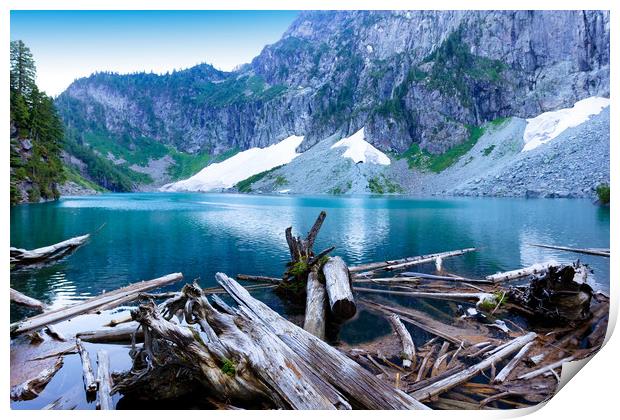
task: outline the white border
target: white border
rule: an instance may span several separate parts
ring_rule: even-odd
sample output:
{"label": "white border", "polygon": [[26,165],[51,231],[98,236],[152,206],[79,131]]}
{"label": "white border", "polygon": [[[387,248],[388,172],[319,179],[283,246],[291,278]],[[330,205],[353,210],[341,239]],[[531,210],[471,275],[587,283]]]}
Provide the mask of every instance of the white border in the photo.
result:
{"label": "white border", "polygon": [[[9,57],[9,10],[73,9],[112,10],[151,9],[189,9],[249,10],[272,9],[300,10],[331,9],[485,9],[507,10],[516,9],[560,10],[583,9],[611,9],[611,87],[613,92],[618,78],[618,37],[616,32],[620,22],[617,15],[618,2],[598,0],[583,1],[571,0],[556,1],[526,0],[517,1],[477,0],[462,1],[450,0],[419,1],[375,0],[338,1],[314,0],[290,0],[285,2],[276,0],[229,0],[223,3],[191,0],[81,0],[57,0],[53,2],[44,0],[4,0],[0,6],[0,29],[3,41],[0,45],[0,57]],[[618,395],[615,378],[619,377],[620,338],[608,335],[609,341],[602,351],[541,410],[535,409],[508,411],[459,411],[387,413],[377,414],[370,412],[329,413],[329,416],[341,416],[370,418],[377,415],[434,418],[482,419],[515,417],[532,412],[530,419],[546,419],[550,416],[564,420],[569,419],[610,418],[617,409],[615,405]],[[9,388],[9,353],[8,348],[9,332],[6,326],[3,331],[5,345],[0,347],[6,369],[1,381],[4,396],[2,408],[5,415],[15,419],[34,418],[55,418],[78,415],[82,417],[112,417],[135,418],[136,412],[106,412],[84,411],[78,413],[10,410],[8,394]],[[0,186],[5,204],[1,209],[4,226],[9,226],[9,164],[8,141],[9,123],[9,72],[5,70],[0,76],[0,85],[4,93],[1,105],[0,126],[5,138],[4,149],[0,155],[2,168]],[[314,418],[319,413],[276,411],[264,412],[194,411],[176,414],[185,418],[220,418],[232,416],[243,418],[276,417]],[[610,329],[616,324],[618,305],[615,282],[620,281],[617,260],[618,224],[616,218],[611,217],[611,245],[612,251],[610,288],[612,299],[610,319]],[[611,184],[618,185],[620,163],[618,159],[618,124],[620,120],[616,105],[616,95],[611,94],[611,121]],[[4,285],[1,300],[8,303],[9,259],[3,259],[0,265]],[[7,303],[0,324],[9,326],[9,308]],[[175,415],[171,411],[149,412],[149,416],[161,417]],[[5,254],[9,244],[8,228],[5,229]]]}

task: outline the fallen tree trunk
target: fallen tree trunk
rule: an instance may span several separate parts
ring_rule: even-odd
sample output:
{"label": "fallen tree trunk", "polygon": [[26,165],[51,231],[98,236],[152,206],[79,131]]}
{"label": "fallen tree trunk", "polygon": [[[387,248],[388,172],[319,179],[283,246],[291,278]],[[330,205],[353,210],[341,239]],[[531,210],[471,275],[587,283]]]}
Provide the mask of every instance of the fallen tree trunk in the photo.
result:
{"label": "fallen tree trunk", "polygon": [[400,340],[403,349],[401,354],[402,364],[404,368],[408,368],[412,367],[412,364],[415,364],[416,356],[415,346],[413,342],[412,338],[409,332],[403,324],[397,314],[390,314],[387,318],[396,334],[397,334]]}
{"label": "fallen tree trunk", "polygon": [[486,293],[482,292],[478,293],[468,293],[458,292],[452,293],[432,292],[400,291],[376,289],[355,287],[352,289],[358,292],[384,294],[399,295],[420,298],[424,298],[444,300],[473,300],[479,303],[494,300],[494,295],[490,293]]}
{"label": "fallen tree trunk", "polygon": [[10,287],[10,300],[15,303],[24,306],[35,309],[42,312],[45,310],[46,306],[45,304],[38,300],[30,297],[17,291]]}
{"label": "fallen tree trunk", "polygon": [[222,273],[216,273],[216,279],[221,286],[225,288],[234,300],[260,321],[294,352],[298,355],[322,377],[341,392],[353,406],[369,409],[426,409],[427,407],[401,391],[392,387],[376,377],[344,354],[300,328],[286,320],[274,311],[261,302],[255,299],[236,282]]}
{"label": "fallen tree trunk", "polygon": [[[143,305],[132,314],[145,328],[145,340],[144,353],[152,355],[144,360],[138,357],[134,361],[159,359],[158,365],[162,365],[162,357],[169,358],[169,364],[191,369],[194,376],[205,385],[213,397],[226,401],[270,401],[278,408],[316,409],[351,408],[334,388],[311,371],[305,362],[259,321],[241,307],[232,314],[216,311],[199,289],[188,284],[184,289],[184,294],[187,299],[185,317],[190,324],[198,324],[204,334],[197,339],[197,332],[190,327],[175,324],[162,318],[154,304]],[[119,390],[125,390],[134,385],[131,375],[122,381]],[[137,373],[137,379],[147,376],[154,366],[147,366],[145,371]]]}
{"label": "fallen tree trunk", "polygon": [[490,367],[521,348],[536,338],[536,333],[530,332],[511,341],[511,343],[479,363],[453,375],[435,382],[428,386],[412,393],[411,395],[418,400],[423,401],[427,400],[449,390],[458,385],[468,381],[482,371]]}
{"label": "fallen tree trunk", "polygon": [[14,401],[30,400],[35,398],[40,394],[56,373],[63,365],[63,358],[59,357],[54,364],[54,365],[42,371],[38,375],[11,389],[10,398]]}
{"label": "fallen tree trunk", "polygon": [[89,234],[81,236],[75,237],[56,244],[31,250],[27,250],[13,247],[10,248],[10,264],[15,267],[30,265],[59,259],[73,251],[86,242],[90,235]]}
{"label": "fallen tree trunk", "polygon": [[358,273],[366,271],[372,271],[380,269],[393,270],[399,268],[405,268],[405,267],[434,261],[438,258],[445,258],[462,255],[466,253],[475,251],[475,248],[466,248],[466,249],[430,254],[419,256],[403,258],[403,259],[392,260],[356,265],[349,267],[349,271],[352,273]]}
{"label": "fallen tree trunk", "polygon": [[98,403],[98,408],[101,410],[114,410],[114,404],[111,396],[112,380],[110,375],[109,362],[109,356],[106,350],[99,350],[97,353],[97,361],[98,365],[97,374],[98,391],[97,389]]}
{"label": "fallen tree trunk", "polygon": [[81,341],[78,337],[76,340],[76,346],[81,359],[83,376],[84,388],[87,394],[87,398],[93,396],[96,392],[98,387],[94,375],[89,355],[85,348],[83,346]]}
{"label": "fallen tree trunk", "polygon": [[174,273],[152,280],[139,282],[101,295],[71,306],[51,311],[14,323],[10,325],[11,335],[14,336],[41,328],[47,325],[51,325],[73,317],[105,306],[110,308],[135,299],[138,297],[139,293],[167,285],[181,280],[184,276],[180,273]]}
{"label": "fallen tree trunk", "polygon": [[559,264],[555,261],[548,261],[548,262],[531,265],[531,266],[515,270],[504,272],[498,273],[491,275],[486,276],[486,279],[495,283],[498,283],[511,280],[522,278],[531,275],[544,273],[548,271],[550,267],[557,267]]}
{"label": "fallen tree trunk", "polygon": [[510,374],[518,364],[527,354],[529,350],[533,344],[532,341],[524,346],[510,362],[497,374],[493,381],[496,384],[504,382]]}
{"label": "fallen tree trunk", "polygon": [[258,276],[242,274],[239,274],[236,276],[238,280],[245,281],[250,281],[254,282],[267,283],[278,284],[282,282],[282,279],[273,277],[262,276]]}
{"label": "fallen tree trunk", "polygon": [[306,306],[304,322],[304,329],[318,338],[324,341],[325,337],[326,313],[327,303],[327,293],[324,285],[319,280],[318,270],[315,267],[308,276],[306,295]]}
{"label": "fallen tree trunk", "polygon": [[79,332],[76,336],[83,341],[94,343],[130,343],[133,341],[140,342],[144,340],[144,335],[142,330],[134,326],[130,327],[124,327],[105,329],[100,330]]}
{"label": "fallen tree trunk", "polygon": [[610,253],[609,249],[585,248],[573,248],[569,247],[548,245],[540,244],[529,244],[529,245],[542,248],[552,249],[565,251],[599,256],[610,257]]}
{"label": "fallen tree trunk", "polygon": [[331,257],[323,266],[322,270],[325,278],[325,286],[329,300],[329,304],[331,313],[337,320],[346,320],[351,318],[356,312],[356,307],[351,287],[349,272],[345,263],[340,257]]}

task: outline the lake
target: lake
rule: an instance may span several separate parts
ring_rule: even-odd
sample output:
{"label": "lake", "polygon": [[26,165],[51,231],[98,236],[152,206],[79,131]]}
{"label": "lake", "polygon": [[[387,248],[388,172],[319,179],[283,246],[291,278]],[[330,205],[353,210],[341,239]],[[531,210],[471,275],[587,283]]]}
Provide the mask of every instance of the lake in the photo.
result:
{"label": "lake", "polygon": [[[334,254],[342,256],[349,265],[472,247],[479,251],[444,261],[444,269],[467,277],[479,277],[552,259],[567,263],[579,259],[594,269],[590,278],[595,289],[607,292],[609,288],[609,259],[533,247],[532,243],[580,247],[610,247],[610,209],[594,205],[588,200],[550,199],[437,198],[417,199],[394,197],[272,196],[223,194],[167,193],[133,193],[64,198],[56,202],[22,205],[11,208],[11,246],[33,249],[87,233],[93,233],[88,243],[66,259],[39,270],[21,270],[11,273],[11,287],[56,307],[64,306],[139,280],[150,279],[174,272],[183,272],[186,282],[198,278],[202,287],[215,286],[214,273],[223,272],[231,276],[241,273],[280,277],[289,256],[284,234],[285,227],[293,226],[293,233],[305,234],[322,209],[328,213],[315,245],[316,252],[335,244]],[[65,366],[36,400],[11,404],[15,408],[40,408],[62,393],[79,392],[82,388],[79,357],[72,355],[65,357]],[[386,322],[362,310],[357,317],[341,328],[340,339],[354,345],[390,331]],[[270,291],[257,291],[252,294],[280,312],[293,315],[304,309],[283,302]],[[93,315],[79,321],[58,326],[69,332],[98,328],[103,323]],[[112,350],[112,369],[123,369],[129,366],[126,347],[104,346]],[[12,322],[31,313],[11,305]],[[434,263],[415,270],[433,272]],[[82,402],[77,408],[93,408],[93,404]],[[88,344],[92,355],[99,346]],[[180,287],[178,283],[167,288],[174,291]]]}

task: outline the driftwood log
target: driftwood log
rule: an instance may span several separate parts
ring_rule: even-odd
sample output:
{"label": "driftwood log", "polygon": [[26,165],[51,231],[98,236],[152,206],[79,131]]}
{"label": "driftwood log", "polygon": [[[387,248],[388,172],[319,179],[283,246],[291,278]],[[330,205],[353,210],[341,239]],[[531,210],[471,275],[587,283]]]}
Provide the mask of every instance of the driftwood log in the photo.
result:
{"label": "driftwood log", "polygon": [[97,371],[97,379],[98,389],[97,387],[98,407],[101,410],[113,410],[114,406],[111,394],[112,382],[109,363],[109,356],[106,350],[99,350],[97,353],[97,362],[98,366]]}
{"label": "driftwood log", "polygon": [[53,377],[63,365],[63,357],[58,357],[53,365],[39,373],[38,375],[28,380],[23,383],[12,388],[10,393],[10,397],[12,401],[30,400],[36,398],[43,390]]}
{"label": "driftwood log", "polygon": [[430,254],[394,260],[390,260],[364,264],[351,266],[348,270],[352,273],[360,273],[369,274],[375,271],[379,271],[383,270],[387,271],[403,269],[412,266],[418,265],[429,262],[433,262],[438,258],[444,259],[445,258],[462,255],[466,253],[475,251],[475,248],[466,248],[466,249]]}
{"label": "driftwood log", "polygon": [[306,294],[306,305],[304,323],[304,329],[323,341],[325,337],[327,304],[327,294],[325,285],[320,282],[318,270],[315,266],[308,276]]}
{"label": "driftwood log", "polygon": [[131,285],[106,293],[68,307],[46,312],[42,314],[11,324],[10,329],[13,336],[36,330],[45,326],[54,324],[76,316],[85,313],[104,307],[109,308],[137,299],[140,293],[170,284],[181,280],[183,277],[181,273],[174,273],[155,279],[131,284]]}
{"label": "driftwood log", "polygon": [[560,265],[555,261],[547,261],[549,262],[535,264],[528,267],[510,271],[498,273],[492,275],[486,276],[486,279],[495,283],[498,283],[521,278],[536,274],[547,273],[550,267],[556,267]]}
{"label": "driftwood log", "polygon": [[338,320],[347,320],[354,316],[356,312],[356,307],[351,287],[351,282],[348,269],[341,257],[330,257],[327,262],[323,265],[322,271],[325,279],[325,287],[327,292],[331,314]]}
{"label": "driftwood log", "polygon": [[92,397],[96,392],[98,387],[95,379],[94,374],[91,363],[89,354],[83,346],[81,341],[78,337],[76,340],[76,346],[81,359],[83,376],[84,388],[88,397]]}
{"label": "driftwood log", "polygon": [[24,306],[35,309],[41,312],[45,311],[46,305],[38,300],[30,297],[17,291],[10,287],[10,300],[15,303]]}
{"label": "driftwood log", "polygon": [[579,253],[590,255],[593,255],[606,257],[610,257],[610,248],[574,248],[570,247],[549,245],[539,244],[528,244],[532,246],[550,249]]}
{"label": "driftwood log", "polygon": [[10,264],[14,267],[19,267],[23,266],[43,263],[61,258],[76,250],[80,246],[84,244],[88,239],[90,235],[88,234],[69,239],[56,244],[31,250],[27,250],[13,247],[10,248]]}
{"label": "driftwood log", "polygon": [[398,336],[402,345],[402,352],[401,354],[402,364],[404,368],[409,368],[415,363],[416,357],[415,345],[409,332],[396,314],[390,314],[387,318],[391,325],[394,331]]}

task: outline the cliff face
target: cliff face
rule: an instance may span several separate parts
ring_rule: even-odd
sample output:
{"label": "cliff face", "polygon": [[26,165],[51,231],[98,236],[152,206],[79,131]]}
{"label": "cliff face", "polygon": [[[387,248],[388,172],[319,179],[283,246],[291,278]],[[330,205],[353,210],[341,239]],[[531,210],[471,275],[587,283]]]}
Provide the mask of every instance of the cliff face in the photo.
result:
{"label": "cliff face", "polygon": [[167,75],[140,74],[130,75],[98,74],[76,81],[57,99],[56,104],[66,124],[81,131],[103,133],[131,149],[133,139],[147,137],[188,152],[207,151],[211,153],[271,145],[291,135],[305,135],[302,151],[332,134],[351,135],[364,126],[368,141],[384,151],[403,152],[414,143],[433,153],[441,152],[468,139],[472,128],[488,121],[507,116],[530,117],[546,111],[569,106],[581,99],[592,96],[609,96],[609,13],[602,11],[435,11],[388,12],[303,12],[278,42],[265,48],[253,61],[234,72],[221,72],[205,64]]}

